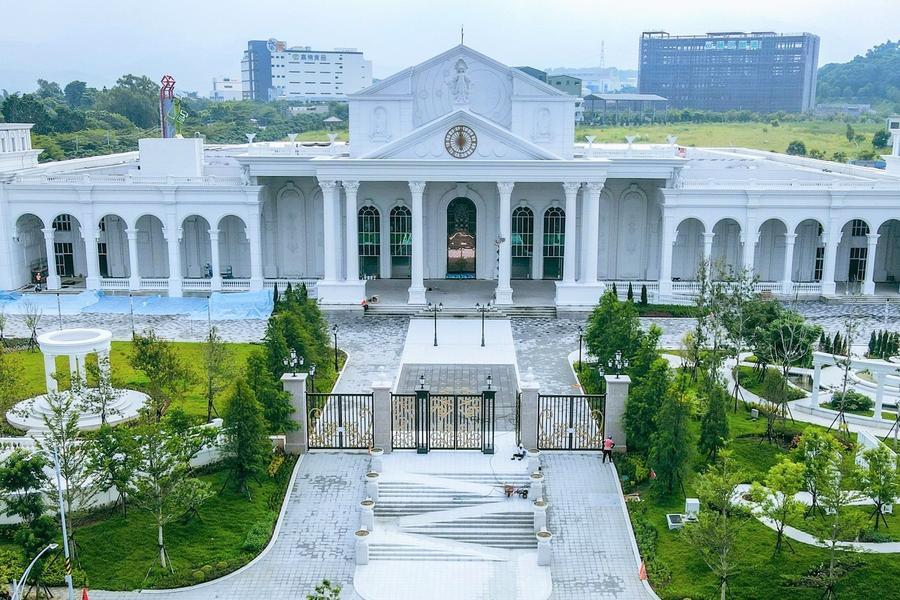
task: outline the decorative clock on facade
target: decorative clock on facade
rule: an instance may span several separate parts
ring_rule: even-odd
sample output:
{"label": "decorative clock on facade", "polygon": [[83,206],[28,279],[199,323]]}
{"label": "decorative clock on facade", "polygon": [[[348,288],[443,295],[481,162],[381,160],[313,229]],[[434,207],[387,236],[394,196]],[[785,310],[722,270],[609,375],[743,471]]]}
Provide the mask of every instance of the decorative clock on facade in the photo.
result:
{"label": "decorative clock on facade", "polygon": [[462,125],[457,125],[448,130],[445,136],[445,150],[453,157],[462,159],[471,156],[475,151],[477,144],[477,137],[474,131],[470,127]]}

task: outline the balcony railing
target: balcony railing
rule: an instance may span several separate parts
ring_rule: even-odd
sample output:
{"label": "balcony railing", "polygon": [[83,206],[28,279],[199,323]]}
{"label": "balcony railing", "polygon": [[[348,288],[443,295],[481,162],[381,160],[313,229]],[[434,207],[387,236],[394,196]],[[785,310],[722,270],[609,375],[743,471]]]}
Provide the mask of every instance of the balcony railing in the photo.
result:
{"label": "balcony railing", "polygon": [[250,289],[250,279],[222,279],[222,291],[245,291]]}
{"label": "balcony railing", "polygon": [[148,291],[164,291],[168,289],[168,278],[141,278],[140,285],[140,289]]}
{"label": "balcony railing", "polygon": [[100,278],[100,288],[106,290],[128,290],[130,287],[130,279],[126,277],[124,278]]}
{"label": "balcony railing", "polygon": [[348,143],[338,142],[333,143],[323,142],[308,143],[304,142],[260,142],[248,146],[247,154],[251,156],[296,156],[303,157],[326,156],[336,156],[349,154],[350,147]]}
{"label": "balcony railing", "polygon": [[765,180],[747,179],[733,180],[711,179],[682,179],[679,185],[680,189],[708,189],[741,190],[751,189],[756,190],[771,190],[790,189],[813,190],[900,190],[900,183],[885,181],[860,181],[828,180],[822,181],[789,179],[781,180]]}
{"label": "balcony railing", "polygon": [[185,278],[182,282],[182,289],[188,291],[207,291],[211,289],[211,279],[207,279]]}
{"label": "balcony railing", "polygon": [[631,283],[633,296],[636,301],[640,299],[642,286],[646,286],[648,294],[653,294],[659,291],[659,284],[657,281],[637,280],[606,280],[601,282],[605,284],[607,290],[611,290],[614,284],[617,292],[617,297],[622,300],[627,298],[628,287]]}
{"label": "balcony railing", "polygon": [[619,144],[596,144],[592,146],[583,144],[576,147],[576,155],[580,151],[585,158],[602,159],[640,159],[673,158],[681,157],[678,150],[678,146],[651,144],[638,144],[630,146]]}

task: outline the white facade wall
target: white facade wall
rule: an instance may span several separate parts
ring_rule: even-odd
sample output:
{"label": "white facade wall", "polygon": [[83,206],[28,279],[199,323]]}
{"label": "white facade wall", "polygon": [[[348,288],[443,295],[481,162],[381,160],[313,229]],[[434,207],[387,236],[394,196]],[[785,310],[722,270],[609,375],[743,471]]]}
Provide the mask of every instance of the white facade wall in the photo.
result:
{"label": "white facade wall", "polygon": [[346,95],[363,89],[372,84],[372,64],[359,51],[326,50],[315,50],[307,48],[295,48],[272,53],[272,82],[279,99],[292,100],[314,100],[343,99]]}

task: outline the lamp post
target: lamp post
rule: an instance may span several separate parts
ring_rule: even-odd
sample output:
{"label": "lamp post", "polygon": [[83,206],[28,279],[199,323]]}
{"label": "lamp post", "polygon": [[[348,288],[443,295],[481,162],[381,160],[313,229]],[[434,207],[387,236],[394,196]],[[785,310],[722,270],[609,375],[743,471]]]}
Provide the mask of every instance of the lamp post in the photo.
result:
{"label": "lamp post", "polygon": [[578,329],[578,367],[580,371],[582,364],[582,356],[583,334],[583,326],[579,326]]}
{"label": "lamp post", "polygon": [[476,302],[475,306],[477,311],[481,312],[481,346],[485,348],[485,315],[487,311],[491,310],[492,306],[490,302],[483,304]]}
{"label": "lamp post", "polygon": [[442,303],[434,304],[428,303],[426,310],[433,313],[434,331],[434,335],[433,346],[438,347],[437,328],[437,313],[443,310]]}
{"label": "lamp post", "polygon": [[286,370],[291,372],[293,376],[296,376],[298,367],[304,365],[304,359],[302,356],[298,356],[295,349],[291,348],[288,356],[283,359],[283,364]]}
{"label": "lamp post", "polygon": [[336,374],[339,370],[338,359],[338,344],[337,339],[338,327],[336,323],[332,327],[332,331],[334,339],[334,367]]}
{"label": "lamp post", "polygon": [[61,482],[61,474],[58,454],[58,450],[55,446],[53,449],[53,456],[58,495],[59,508],[62,532],[65,566],[65,579],[67,587],[68,596],[68,600],[74,600],[74,596],[69,548],[68,534],[66,523],[66,511]]}
{"label": "lamp post", "polygon": [[51,543],[38,553],[28,566],[25,571],[20,580],[16,582],[13,589],[12,600],[20,600],[21,596],[21,593],[30,572],[39,559],[47,552],[58,548],[58,543]]}
{"label": "lamp post", "polygon": [[424,374],[420,374],[418,380],[419,386],[419,390],[424,390],[425,388],[425,378]]}
{"label": "lamp post", "polygon": [[615,373],[615,378],[618,379],[622,369],[624,368],[628,368],[629,364],[629,359],[623,358],[621,350],[617,350],[614,357],[610,359],[607,364],[608,369]]}
{"label": "lamp post", "polygon": [[492,374],[489,372],[486,379],[487,389],[490,390],[492,389],[493,379]]}
{"label": "lamp post", "polygon": [[130,318],[131,324],[132,340],[134,340],[135,336],[134,310],[133,303],[133,294],[129,291],[129,300]]}
{"label": "lamp post", "polygon": [[310,379],[310,388],[312,393],[315,393],[315,382],[314,378],[316,370],[316,366],[313,362],[309,367],[308,372]]}

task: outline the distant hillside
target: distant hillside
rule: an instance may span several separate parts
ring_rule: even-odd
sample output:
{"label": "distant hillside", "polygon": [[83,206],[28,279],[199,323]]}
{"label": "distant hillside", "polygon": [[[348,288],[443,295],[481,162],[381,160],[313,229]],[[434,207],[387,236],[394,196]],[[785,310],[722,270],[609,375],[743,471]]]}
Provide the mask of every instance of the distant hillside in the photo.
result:
{"label": "distant hillside", "polygon": [[853,102],[862,102],[875,104],[888,103],[900,106],[900,42],[889,41],[871,49],[863,56],[858,56],[846,63],[834,63],[825,65],[819,69],[817,84],[817,98],[818,102],[839,100]]}

